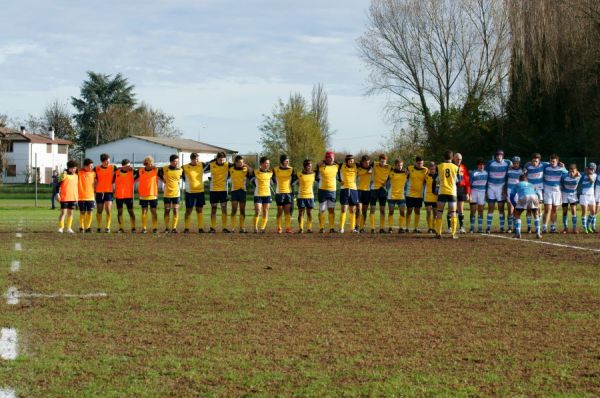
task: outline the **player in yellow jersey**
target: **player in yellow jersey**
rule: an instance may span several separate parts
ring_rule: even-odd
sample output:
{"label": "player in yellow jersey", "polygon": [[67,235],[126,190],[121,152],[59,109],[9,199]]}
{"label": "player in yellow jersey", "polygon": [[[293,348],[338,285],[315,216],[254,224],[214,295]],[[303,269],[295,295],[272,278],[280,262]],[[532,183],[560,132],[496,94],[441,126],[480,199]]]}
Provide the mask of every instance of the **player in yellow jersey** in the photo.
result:
{"label": "player in yellow jersey", "polygon": [[406,183],[408,175],[402,160],[396,159],[394,162],[394,166],[391,171],[389,176],[390,186],[388,196],[388,232],[393,233],[394,215],[395,208],[397,205],[399,212],[399,233],[404,233],[406,203],[405,198],[405,193]]}
{"label": "player in yellow jersey", "polygon": [[184,219],[184,233],[189,233],[191,224],[191,214],[195,208],[199,234],[203,232],[203,209],[205,202],[203,172],[205,165],[198,160],[199,156],[197,153],[191,153],[190,158],[190,163],[186,164],[182,166],[183,170],[182,179],[184,180],[185,188],[185,203],[186,207]]}
{"label": "player in yellow jersey", "polygon": [[83,164],[83,168],[78,170],[78,206],[80,213],[79,222],[80,226],[79,231],[88,233],[92,232],[91,227],[93,216],[93,212],[95,205],[95,198],[94,185],[96,176],[95,175],[93,160],[85,158]]}
{"label": "player in yellow jersey", "polygon": [[[177,226],[179,214],[180,196],[180,184],[183,172],[183,169],[179,167],[179,156],[175,154],[172,154],[169,159],[170,164],[159,169],[159,178],[163,181],[164,185],[163,201],[164,203],[164,212],[165,232],[177,233]],[[173,213],[172,224],[171,222],[170,213],[173,209]]]}
{"label": "player in yellow jersey", "polygon": [[227,183],[229,175],[229,162],[227,162],[225,152],[218,152],[215,159],[213,160],[206,166],[204,171],[211,173],[209,199],[211,206],[211,225],[208,233],[216,233],[217,208],[220,204],[221,211],[222,231],[226,233],[230,232],[227,228],[227,203],[228,199],[227,194]]}
{"label": "player in yellow jersey", "polygon": [[379,233],[386,233],[385,226],[385,210],[387,198],[387,184],[389,176],[392,167],[387,163],[388,159],[386,154],[380,154],[379,157],[378,162],[373,165],[373,172],[371,185],[370,202],[370,213],[369,217],[370,219],[371,233],[375,233],[375,217],[376,205],[379,201],[380,225]]}
{"label": "player in yellow jersey", "polygon": [[459,169],[457,165],[452,162],[453,156],[453,152],[449,150],[444,153],[444,162],[438,165],[437,169],[439,188],[439,192],[437,200],[436,217],[435,223],[436,231],[436,237],[441,239],[442,227],[443,222],[442,219],[445,204],[448,203],[448,210],[451,214],[451,230],[452,238],[456,240],[457,222],[457,182],[459,178]]}
{"label": "player in yellow jersey", "polygon": [[313,190],[316,174],[312,169],[313,165],[311,159],[305,159],[303,162],[303,170],[297,174],[298,192],[297,204],[299,211],[298,219],[299,229],[298,233],[303,233],[305,230],[304,217],[304,213],[306,213],[306,233],[312,233],[312,210],[314,207],[314,190]]}
{"label": "player in yellow jersey", "polygon": [[356,208],[359,202],[357,186],[357,167],[353,155],[346,155],[344,163],[340,166],[339,173],[339,179],[341,183],[340,196],[341,211],[340,216],[340,233],[344,233],[347,213],[349,212],[350,230],[354,233],[359,233],[356,223]]}
{"label": "player in yellow jersey", "polygon": [[141,212],[142,234],[147,234],[147,224],[148,210],[150,207],[150,211],[152,220],[152,231],[154,234],[158,233],[158,216],[157,212],[158,198],[158,170],[154,165],[154,159],[150,156],[146,156],[143,161],[144,167],[138,169],[137,172],[138,193]]}
{"label": "player in yellow jersey", "polygon": [[325,223],[325,212],[328,212],[329,229],[331,233],[335,233],[335,217],[336,195],[336,180],[339,168],[339,165],[334,160],[335,155],[334,152],[328,151],[325,155],[325,159],[318,164],[316,172],[317,176],[318,186],[319,220],[320,233],[324,233]]}
{"label": "player in yellow jersey", "polygon": [[66,219],[66,222],[67,233],[73,234],[72,226],[73,216],[73,210],[77,207],[78,197],[78,185],[77,164],[74,160],[67,161],[67,168],[59,177],[59,190],[57,197],[60,203],[59,227],[58,232],[63,233]]}
{"label": "player in yellow jersey", "polygon": [[426,178],[425,196],[426,216],[428,228],[428,233],[435,233],[435,221],[437,202],[438,185],[437,184],[437,167],[435,162],[430,161],[428,165],[428,174]]}
{"label": "player in yellow jersey", "polygon": [[282,216],[285,215],[285,233],[292,233],[291,220],[291,212],[293,200],[292,193],[292,185],[295,179],[293,168],[289,166],[289,158],[286,154],[280,156],[280,165],[274,168],[273,169],[273,179],[275,183],[275,199],[277,207],[277,233],[282,233]]}
{"label": "player in yellow jersey", "polygon": [[268,214],[271,202],[272,202],[271,191],[271,181],[273,176],[273,172],[270,168],[270,162],[268,158],[263,156],[259,161],[260,165],[259,169],[254,171],[253,176],[253,181],[255,186],[254,197],[255,214],[254,217],[254,232],[259,233],[259,218],[262,217],[262,222],[260,226],[260,232],[265,233],[268,220]]}
{"label": "player in yellow jersey", "polygon": [[239,233],[246,233],[245,224],[246,211],[245,213],[247,195],[246,188],[246,183],[248,179],[252,174],[253,170],[249,165],[245,164],[243,156],[237,155],[234,160],[234,165],[229,168],[229,176],[231,187],[231,200],[232,208],[230,220],[231,224],[231,231],[235,232],[237,228],[236,226],[237,220],[236,214],[239,206],[240,213],[239,218]]}
{"label": "player in yellow jersey", "polygon": [[359,203],[357,209],[357,218],[360,233],[364,233],[367,214],[370,203],[371,183],[373,170],[371,165],[371,161],[369,155],[363,155],[357,168],[357,187],[359,198]]}
{"label": "player in yellow jersey", "polygon": [[420,221],[420,213],[423,203],[425,181],[429,170],[424,165],[422,157],[416,156],[414,165],[408,166],[408,185],[406,201],[407,208],[406,229],[408,230],[410,226],[410,219],[413,212],[414,212],[414,216],[413,233],[420,233],[419,225]]}

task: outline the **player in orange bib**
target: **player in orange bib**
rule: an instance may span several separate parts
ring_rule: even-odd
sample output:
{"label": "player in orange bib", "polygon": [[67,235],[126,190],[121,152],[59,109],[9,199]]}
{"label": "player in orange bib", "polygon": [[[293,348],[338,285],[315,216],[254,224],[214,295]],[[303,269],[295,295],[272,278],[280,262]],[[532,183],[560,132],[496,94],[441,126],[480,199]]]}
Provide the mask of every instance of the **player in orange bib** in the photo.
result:
{"label": "player in orange bib", "polygon": [[150,208],[152,219],[152,233],[158,233],[158,218],[157,214],[158,194],[158,170],[154,165],[154,160],[151,156],[147,156],[143,162],[144,167],[138,169],[138,192],[139,200],[142,211],[141,215],[142,231],[143,235],[147,233],[147,225],[148,209]]}
{"label": "player in orange bib", "polygon": [[131,166],[129,159],[123,159],[121,163],[122,167],[116,170],[115,177],[115,196],[118,214],[118,220],[119,228],[118,233],[124,233],[123,222],[123,207],[126,206],[130,218],[131,230],[132,234],[136,232],[136,225],[135,214],[133,210],[134,194],[134,186],[137,173]]}
{"label": "player in orange bib", "polygon": [[91,226],[93,217],[92,213],[95,206],[94,183],[95,183],[96,175],[94,168],[93,161],[90,159],[84,159],[83,166],[78,172],[78,205],[80,213],[79,222],[79,231],[89,233],[91,232]]}
{"label": "player in orange bib", "polygon": [[100,155],[101,165],[95,167],[96,177],[95,196],[97,208],[97,212],[96,216],[97,222],[97,231],[99,234],[102,230],[102,214],[104,210],[106,213],[106,221],[105,232],[110,234],[113,194],[113,188],[116,166],[110,164],[110,156],[105,153]]}
{"label": "player in orange bib", "polygon": [[71,160],[67,162],[67,169],[59,176],[59,189],[58,198],[60,205],[59,227],[58,232],[63,233],[66,219],[67,232],[71,234],[75,232],[72,230],[73,212],[77,205],[78,197],[78,184],[77,165],[75,161]]}

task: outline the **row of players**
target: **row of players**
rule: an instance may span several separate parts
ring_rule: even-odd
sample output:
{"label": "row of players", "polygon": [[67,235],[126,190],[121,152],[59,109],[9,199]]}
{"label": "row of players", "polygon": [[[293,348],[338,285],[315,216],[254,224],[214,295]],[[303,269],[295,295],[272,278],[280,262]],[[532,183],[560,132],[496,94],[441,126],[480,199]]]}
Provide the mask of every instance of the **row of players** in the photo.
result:
{"label": "row of players", "polygon": [[[380,233],[392,231],[395,208],[399,209],[399,232],[408,232],[410,217],[414,214],[414,232],[419,232],[420,210],[425,202],[428,232],[435,232],[434,221],[440,189],[444,183],[451,184],[453,189],[446,189],[448,196],[442,203],[449,202],[448,223],[452,233],[452,219],[456,217],[460,226],[459,232],[464,232],[463,202],[471,202],[471,232],[475,231],[475,214],[479,213],[478,230],[482,230],[484,203],[488,202],[487,232],[490,231],[494,209],[498,205],[501,229],[504,230],[504,204],[508,194],[517,184],[520,175],[527,174],[541,198],[548,195],[546,216],[553,220],[552,228],[554,232],[557,202],[554,193],[554,169],[560,169],[559,187],[572,189],[573,183],[567,176],[578,177],[579,194],[588,188],[585,181],[592,179],[592,194],[596,181],[594,172],[588,174],[589,166],[583,179],[572,167],[568,173],[554,155],[548,163],[540,161],[538,154],[522,170],[519,159],[514,157],[512,162],[504,160],[502,151],[498,151],[494,160],[486,164],[480,161],[476,170],[469,173],[464,165],[460,154],[454,154],[447,163],[454,165],[449,175],[441,174],[433,161],[426,168],[422,159],[416,157],[415,164],[405,168],[402,161],[396,160],[393,166],[387,164],[387,157],[383,154],[372,165],[368,156],[363,156],[357,166],[351,154],[340,165],[334,162],[334,153],[327,152],[324,160],[317,165],[314,171],[312,161],[305,159],[302,171],[295,173],[286,156],[280,157],[280,165],[271,169],[269,160],[262,157],[258,170],[252,170],[239,155],[233,164],[229,164],[222,153],[206,165],[199,161],[197,154],[192,154],[190,163],[179,168],[177,155],[172,155],[168,166],[155,168],[151,157],[147,157],[142,168],[133,171],[128,160],[124,160],[120,168],[111,165],[108,155],[101,155],[101,165],[94,167],[92,160],[86,159],[82,168],[78,172],[73,161],[67,171],[61,175],[61,203],[60,232],[64,227],[65,217],[69,231],[72,220],[72,209],[78,206],[81,213],[79,230],[91,232],[92,210],[98,205],[97,217],[98,231],[101,231],[103,211],[107,215],[105,231],[109,232],[113,197],[117,200],[119,231],[123,231],[123,206],[128,209],[133,230],[135,231],[135,216],[133,212],[134,184],[138,180],[138,193],[142,210],[142,232],[146,231],[148,208],[152,216],[153,232],[157,231],[157,213],[158,179],[164,182],[165,222],[168,231],[176,232],[180,197],[180,180],[185,183],[185,232],[190,231],[191,215],[196,209],[199,231],[203,232],[202,209],[205,203],[203,177],[204,173],[210,173],[211,232],[215,232],[217,207],[221,207],[223,232],[236,231],[245,232],[246,181],[251,179],[255,185],[254,198],[255,210],[254,231],[265,231],[267,215],[272,198],[271,192],[274,184],[277,209],[277,232],[283,232],[281,219],[285,219],[285,232],[291,232],[291,213],[294,185],[299,185],[297,197],[299,232],[311,231],[314,202],[313,184],[318,181],[319,229],[322,233],[325,228],[325,214],[328,214],[330,231],[334,231],[336,182],[341,182],[340,199],[342,210],[340,216],[340,232],[344,231],[347,215],[353,232],[364,231],[368,212],[371,232],[375,232],[375,215],[377,202],[380,208]],[[230,228],[227,228],[228,185],[230,185],[232,207]],[[593,206],[585,206],[592,218],[595,214],[596,204],[592,199]],[[512,229],[514,207],[511,203],[508,230]],[[585,231],[591,230],[594,224],[591,219],[584,223]],[[573,212],[575,202],[564,194]],[[387,202],[388,208],[388,229],[385,228]],[[69,194],[65,185],[69,182],[72,187]],[[541,190],[536,180],[541,177]],[[547,195],[541,193],[546,185]]]}

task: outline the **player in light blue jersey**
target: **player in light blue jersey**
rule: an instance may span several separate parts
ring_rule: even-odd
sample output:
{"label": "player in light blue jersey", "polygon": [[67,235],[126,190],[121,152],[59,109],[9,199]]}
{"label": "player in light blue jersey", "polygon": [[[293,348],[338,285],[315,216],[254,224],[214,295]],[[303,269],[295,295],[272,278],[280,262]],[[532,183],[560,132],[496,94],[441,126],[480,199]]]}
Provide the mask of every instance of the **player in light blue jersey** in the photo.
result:
{"label": "player in light blue jersey", "polygon": [[544,175],[544,183],[543,187],[544,193],[544,216],[543,233],[547,232],[547,226],[549,221],[552,222],[550,232],[553,233],[557,233],[556,226],[558,206],[562,205],[561,190],[561,185],[562,177],[568,173],[563,164],[559,162],[559,156],[553,153],[550,157],[549,165],[546,166],[543,171]]}
{"label": "player in light blue jersey", "polygon": [[520,182],[514,187],[510,193],[510,201],[514,208],[513,216],[515,220],[515,238],[521,238],[521,213],[525,210],[531,210],[534,217],[536,236],[539,240],[541,237],[539,211],[539,198],[533,185],[527,181],[527,175],[525,173],[519,177]]}
{"label": "player in light blue jersey", "polygon": [[572,233],[577,233],[577,215],[578,193],[578,188],[581,177],[581,175],[577,169],[576,164],[570,164],[568,174],[562,176],[561,183],[561,191],[563,215],[563,229],[562,233],[564,234],[568,233],[568,220],[569,212],[571,213],[572,229]]}
{"label": "player in light blue jersey", "polygon": [[470,233],[475,233],[475,218],[477,213],[477,221],[478,225],[477,232],[480,233],[483,231],[483,215],[486,198],[486,194],[488,179],[488,173],[485,169],[485,163],[483,159],[479,159],[477,163],[477,169],[470,172],[470,183],[471,187],[470,204]]}
{"label": "player in light blue jersey", "polygon": [[592,162],[588,164],[584,174],[580,180],[579,189],[579,202],[581,206],[583,233],[596,233],[595,224],[596,216],[597,212],[595,195],[594,190],[595,186],[598,186],[598,176],[596,173],[596,164]]}
{"label": "player in light blue jersey", "polygon": [[487,224],[486,233],[490,233],[493,220],[493,216],[496,204],[498,204],[500,227],[500,232],[504,233],[505,219],[504,204],[507,198],[507,174],[508,170],[511,166],[511,161],[504,159],[504,153],[502,150],[498,150],[495,155],[495,159],[487,163],[486,168],[485,168],[488,173],[487,197],[488,205]]}
{"label": "player in light blue jersey", "polygon": [[[543,207],[543,169],[550,163],[541,161],[541,154],[535,152],[532,156],[531,161],[526,164],[524,169],[526,174],[528,178],[528,182],[532,184],[536,190],[539,197],[540,205],[540,213]],[[526,217],[527,219],[527,232],[531,233],[531,219],[532,214],[529,210]]]}
{"label": "player in light blue jersey", "polygon": [[[524,172],[521,166],[521,160],[519,156],[514,156],[511,160],[512,164],[507,173],[507,192],[511,192],[514,187],[519,183],[519,178]],[[513,229],[513,216],[514,208],[509,200],[508,225],[508,233],[511,233]]]}

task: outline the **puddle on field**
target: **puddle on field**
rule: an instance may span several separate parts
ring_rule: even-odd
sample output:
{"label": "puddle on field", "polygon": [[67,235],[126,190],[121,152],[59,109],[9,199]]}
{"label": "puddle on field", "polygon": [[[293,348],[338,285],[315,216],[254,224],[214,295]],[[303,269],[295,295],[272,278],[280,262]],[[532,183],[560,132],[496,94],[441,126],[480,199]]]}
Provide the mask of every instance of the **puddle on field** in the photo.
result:
{"label": "puddle on field", "polygon": [[17,330],[13,328],[2,328],[0,331],[0,358],[6,360],[16,360],[18,353],[18,339]]}

